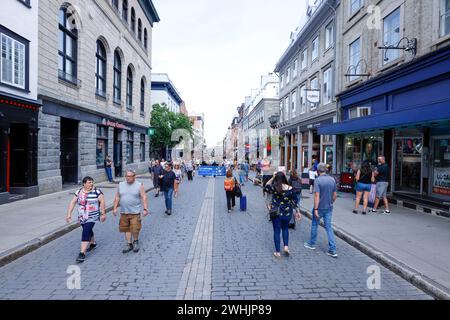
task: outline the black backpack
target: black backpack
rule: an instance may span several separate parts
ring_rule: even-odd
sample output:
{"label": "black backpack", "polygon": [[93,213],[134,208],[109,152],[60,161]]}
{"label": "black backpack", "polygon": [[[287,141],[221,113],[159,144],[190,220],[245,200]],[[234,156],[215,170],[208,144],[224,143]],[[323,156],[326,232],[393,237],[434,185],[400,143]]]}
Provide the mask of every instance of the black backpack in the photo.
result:
{"label": "black backpack", "polygon": [[301,192],[302,190],[302,184],[300,179],[295,179],[297,180],[291,180],[291,185],[294,191],[297,192]]}

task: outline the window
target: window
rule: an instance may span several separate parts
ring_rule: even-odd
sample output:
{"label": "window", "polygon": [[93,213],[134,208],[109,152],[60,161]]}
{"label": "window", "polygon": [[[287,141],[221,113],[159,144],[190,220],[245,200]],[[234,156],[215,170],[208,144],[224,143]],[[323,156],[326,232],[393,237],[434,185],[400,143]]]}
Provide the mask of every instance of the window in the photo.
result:
{"label": "window", "polygon": [[59,12],[59,36],[58,40],[59,50],[58,64],[59,70],[59,77],[65,80],[72,82],[76,82],[76,76],[77,72],[76,68],[77,58],[77,31],[76,27],[74,23],[74,18],[72,13],[67,12],[67,8],[61,8]]}
{"label": "window", "polygon": [[291,71],[290,67],[288,67],[286,75],[286,84],[290,84],[289,83],[291,79],[291,74],[290,70]]}
{"label": "window", "polygon": [[144,30],[144,46],[146,50],[148,47],[148,33],[146,27]]}
{"label": "window", "polygon": [[285,120],[289,120],[290,117],[289,112],[289,97],[288,95],[285,99],[284,108],[285,108],[284,112],[285,116]]}
{"label": "window", "polygon": [[122,19],[126,22],[128,22],[128,0],[123,0],[122,7]]}
{"label": "window", "polygon": [[[315,90],[319,89],[318,78],[316,77],[312,79],[310,84],[310,88],[311,90]],[[317,106],[317,104],[310,103],[312,104],[310,104],[311,106],[311,110],[314,110]]]}
{"label": "window", "polygon": [[353,119],[357,118],[364,117],[371,115],[371,107],[354,107],[350,109],[349,110],[349,119]]}
{"label": "window", "polygon": [[298,59],[296,59],[294,60],[293,69],[293,78],[295,79],[297,77],[298,69]]}
{"label": "window", "polygon": [[100,40],[97,40],[96,64],[96,94],[101,96],[104,97],[106,96],[106,64],[107,60],[106,56],[106,52],[105,48],[103,44]]}
{"label": "window", "polygon": [[31,0],[18,0],[28,7],[31,7]]}
{"label": "window", "polygon": [[129,66],[127,70],[127,92],[126,101],[127,109],[132,109],[133,99],[133,74],[131,66]]}
{"label": "window", "polygon": [[291,96],[291,111],[292,117],[295,117],[297,113],[297,91],[294,91]]}
{"label": "window", "polygon": [[306,85],[303,85],[300,89],[300,98],[301,114],[307,113],[306,112]]}
{"label": "window", "polygon": [[114,56],[114,84],[113,93],[114,103],[119,104],[121,103],[121,74],[122,70],[121,59],[118,51],[116,49]]}
{"label": "window", "polygon": [[326,27],[325,32],[325,49],[327,49],[334,45],[334,23],[332,22]]}
{"label": "window", "polygon": [[118,9],[119,7],[119,0],[112,0],[112,4],[115,9]]}
{"label": "window", "polygon": [[[360,68],[356,69],[356,67],[359,62],[361,58],[360,53],[361,55],[360,48],[360,38],[359,38],[353,42],[349,47],[349,65],[353,67],[351,68],[350,69],[350,73],[354,72],[355,74],[359,74],[360,72]],[[352,81],[359,78],[359,76],[350,76],[348,80]]]}
{"label": "window", "polygon": [[327,104],[327,103],[331,102],[332,98],[332,90],[333,92],[332,83],[332,70],[333,69],[329,68],[328,69],[324,71],[324,75],[323,92],[323,104]]}
{"label": "window", "polygon": [[441,0],[442,5],[441,6],[442,10],[441,11],[441,36],[444,36],[450,34],[450,0]]}
{"label": "window", "polygon": [[301,59],[301,69],[304,70],[307,68],[307,49],[306,49],[302,52]]}
{"label": "window", "polygon": [[282,89],[284,86],[284,74],[282,73],[280,77],[281,87]]}
{"label": "window", "polygon": [[280,101],[279,111],[280,113],[280,120],[283,121],[284,121],[284,114],[283,101],[285,100]]}
{"label": "window", "polygon": [[141,86],[140,93],[141,91],[140,102],[140,111],[141,115],[144,115],[145,109],[145,80],[143,77],[141,80]]}
{"label": "window", "polygon": [[141,41],[142,41],[142,24],[141,19],[138,19],[138,40]]}
{"label": "window", "polygon": [[18,41],[7,35],[1,32],[1,82],[5,84],[11,85],[22,89],[26,89],[26,58],[28,50],[28,45]]}
{"label": "window", "polygon": [[134,133],[131,131],[127,131],[127,141],[126,148],[127,160],[127,164],[133,163],[134,162],[133,158],[134,154],[133,155],[134,139]]}
{"label": "window", "polygon": [[317,37],[313,40],[312,45],[312,61],[316,60],[318,58],[319,46],[319,38]]}
{"label": "window", "polygon": [[350,0],[350,14],[351,16],[357,12],[362,6],[362,0]]}
{"label": "window", "polygon": [[97,167],[104,167],[104,162],[106,158],[108,147],[108,127],[102,126],[97,126],[97,140],[96,157],[96,161]]}
{"label": "window", "polygon": [[145,134],[140,134],[140,161],[143,162],[145,161],[145,138],[146,140]]}
{"label": "window", "polygon": [[[398,8],[384,19],[384,36],[383,38],[384,46],[396,46],[400,38],[400,8]],[[385,64],[393,61],[399,58],[400,53],[399,50],[387,50],[383,56],[383,63]]]}
{"label": "window", "polygon": [[130,17],[131,23],[131,31],[134,33],[136,33],[136,19],[135,10],[132,6],[131,11],[131,19]]}

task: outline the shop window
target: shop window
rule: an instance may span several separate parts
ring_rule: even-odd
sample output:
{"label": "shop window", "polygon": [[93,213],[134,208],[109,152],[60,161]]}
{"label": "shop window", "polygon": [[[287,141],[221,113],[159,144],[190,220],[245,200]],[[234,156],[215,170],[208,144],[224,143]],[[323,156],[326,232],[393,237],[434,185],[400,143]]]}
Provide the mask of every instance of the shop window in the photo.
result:
{"label": "shop window", "polygon": [[96,160],[96,164],[98,168],[104,167],[104,162],[106,158],[107,154],[108,146],[108,127],[102,126],[97,126],[97,139]]}
{"label": "shop window", "polygon": [[134,161],[134,154],[133,150],[134,146],[134,133],[131,131],[127,131],[127,143],[126,147],[127,159],[127,164],[133,163]]}
{"label": "shop window", "polygon": [[439,139],[434,141],[434,151],[433,174],[433,193],[443,196],[450,196],[450,139]]}

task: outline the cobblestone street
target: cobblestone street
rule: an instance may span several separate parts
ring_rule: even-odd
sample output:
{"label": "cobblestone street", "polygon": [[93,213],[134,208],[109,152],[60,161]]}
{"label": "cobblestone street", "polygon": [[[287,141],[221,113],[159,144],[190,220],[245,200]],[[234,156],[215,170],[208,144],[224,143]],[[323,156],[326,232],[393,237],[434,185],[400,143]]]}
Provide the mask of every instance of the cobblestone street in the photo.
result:
{"label": "cobblestone street", "polygon": [[79,250],[80,228],[1,268],[0,273],[0,299],[110,299],[114,300],[133,299],[229,299],[234,300],[251,299],[432,299],[398,276],[381,266],[381,290],[371,290],[367,289],[368,267],[377,263],[343,241],[337,238],[338,258],[334,259],[326,255],[326,233],[320,227],[317,249],[311,252],[303,247],[303,242],[308,240],[311,222],[304,216],[295,230],[290,230],[290,241],[291,257],[278,260],[272,256],[274,250],[272,225],[268,221],[260,188],[248,183],[242,188],[248,199],[248,212],[239,212],[239,202],[232,213],[227,213],[222,178],[208,178],[196,177],[193,182],[185,181],[181,188],[179,197],[174,200],[174,212],[171,217],[164,214],[164,197],[155,198],[150,191],[149,199],[151,215],[143,219],[143,227],[140,240],[141,248],[139,253],[121,254],[125,240],[118,230],[118,219],[110,214],[105,224],[97,224],[94,230],[99,247],[88,255],[85,263],[77,265],[81,268],[81,290],[67,290],[68,267],[74,264]]}

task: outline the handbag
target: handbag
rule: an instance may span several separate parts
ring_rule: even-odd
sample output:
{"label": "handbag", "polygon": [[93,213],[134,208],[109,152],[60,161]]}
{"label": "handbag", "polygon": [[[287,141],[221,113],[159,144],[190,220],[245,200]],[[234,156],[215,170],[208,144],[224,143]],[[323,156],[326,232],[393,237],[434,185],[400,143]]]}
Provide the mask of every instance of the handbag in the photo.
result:
{"label": "handbag", "polygon": [[239,198],[242,197],[242,192],[241,188],[237,185],[236,185],[234,190],[235,196]]}
{"label": "handbag", "polygon": [[273,208],[269,210],[269,214],[270,220],[273,220],[279,216],[279,208],[277,207],[278,208]]}
{"label": "handbag", "polygon": [[372,184],[371,186],[371,190],[369,196],[369,200],[368,198],[369,203],[373,203],[375,202],[376,194],[376,184]]}

